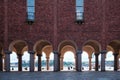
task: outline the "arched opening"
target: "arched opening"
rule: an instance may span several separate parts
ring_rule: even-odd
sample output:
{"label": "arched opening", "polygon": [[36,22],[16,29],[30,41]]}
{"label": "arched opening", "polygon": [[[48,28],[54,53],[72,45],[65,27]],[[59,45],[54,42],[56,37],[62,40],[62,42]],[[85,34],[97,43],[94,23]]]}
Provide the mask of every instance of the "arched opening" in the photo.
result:
{"label": "arched opening", "polygon": [[29,68],[30,60],[30,53],[29,55],[28,51],[25,51],[22,56],[22,70],[25,71],[29,71],[29,70],[30,66]]}
{"label": "arched opening", "polygon": [[10,71],[18,71],[18,59],[17,54],[13,51],[10,55]]}
{"label": "arched opening", "polygon": [[[49,59],[48,64],[49,69],[47,70],[47,62],[46,53],[44,52],[42,52],[41,59],[41,71],[49,71],[53,71],[53,66],[54,62],[53,64],[54,60],[54,55],[51,51]],[[39,56],[35,55],[35,71],[38,71],[38,57]]]}
{"label": "arched opening", "polygon": [[99,54],[98,59],[99,57],[99,61],[98,68],[100,72],[101,70],[101,54]]}
{"label": "arched opening", "polygon": [[50,44],[51,43],[45,40],[39,40],[41,41],[37,41],[34,46],[34,50],[36,53],[37,58],[35,58],[39,60],[36,61],[35,59],[37,66],[38,67],[34,70],[39,69],[36,71],[47,71],[45,70],[50,71],[50,55],[52,51],[52,45]]}
{"label": "arched opening", "polygon": [[105,61],[106,59],[105,64],[105,70],[109,71],[113,71],[114,69],[114,56],[112,51],[110,51],[106,53],[106,56]]}
{"label": "arched opening", "polygon": [[[18,61],[17,65],[18,63],[18,67],[17,71],[22,71],[22,64],[23,62],[22,57],[24,53],[24,51],[28,51],[28,47],[26,42],[22,40],[15,40],[17,41],[13,41],[9,46],[9,51],[13,52],[13,51],[16,53],[17,59],[16,61]],[[12,59],[12,57],[9,58]],[[26,58],[27,58],[27,57],[26,56]],[[12,69],[13,71],[13,68]]]}
{"label": "arched opening", "polygon": [[95,69],[95,56],[93,52],[91,57],[90,58],[87,52],[83,51],[82,56],[82,71],[94,71]]}
{"label": "arched opening", "polygon": [[120,72],[120,59],[119,57],[118,64],[118,69]]}
{"label": "arched opening", "polygon": [[[67,40],[63,41],[59,44],[58,50],[59,52],[58,56],[59,55],[60,55],[59,60],[60,58],[60,70],[63,71],[67,71],[65,70],[70,71],[72,71],[70,70],[75,71],[76,69],[76,54],[77,46],[76,45],[73,41]],[[67,61],[66,62],[66,60],[67,60]],[[65,62],[64,63],[64,61],[65,61]]]}
{"label": "arched opening", "polygon": [[64,53],[63,60],[63,71],[71,71],[75,70],[75,56],[73,52],[69,51],[68,51]]}
{"label": "arched opening", "polygon": [[89,64],[88,53],[87,53],[84,51],[83,50],[82,57],[82,71],[90,70],[89,69]]}
{"label": "arched opening", "polygon": [[49,71],[53,71],[53,70],[54,66],[53,68],[54,62],[54,56],[53,52],[51,52],[49,58],[50,56],[49,63]]}
{"label": "arched opening", "polygon": [[42,60],[41,65],[41,67],[42,71],[46,71],[47,69],[46,65],[47,67],[46,62],[46,55],[43,51],[42,53],[41,62]]}
{"label": "arched opening", "polygon": [[100,63],[99,58],[100,60],[99,56],[100,58],[99,53],[100,55],[101,46],[97,41],[93,40],[87,40],[89,41],[85,42],[83,47],[82,50],[88,53],[89,65],[89,71],[92,71],[90,70],[95,71],[93,70],[98,71],[100,68]]}
{"label": "arched opening", "polygon": [[34,58],[35,57],[34,61],[35,59],[35,67],[34,71],[37,71],[38,69],[38,56],[35,54]]}
{"label": "arched opening", "polygon": [[113,64],[114,68],[114,71],[117,71],[119,68],[119,55],[120,45],[120,41],[118,40],[114,40],[110,42],[107,46],[107,51],[109,51],[113,52],[114,60],[113,59],[114,66]]}

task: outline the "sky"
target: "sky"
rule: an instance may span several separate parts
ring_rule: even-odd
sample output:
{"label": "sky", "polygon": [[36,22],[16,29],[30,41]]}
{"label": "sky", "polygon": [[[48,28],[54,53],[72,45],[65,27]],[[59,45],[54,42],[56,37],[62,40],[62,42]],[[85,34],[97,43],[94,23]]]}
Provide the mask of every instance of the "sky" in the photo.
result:
{"label": "sky", "polygon": [[[65,53],[63,61],[65,61],[74,62],[75,61],[74,56],[75,55],[71,52],[69,51]],[[15,52],[11,52],[13,53],[10,55],[10,58],[11,62],[17,62],[18,60]],[[106,61],[110,61],[115,59],[114,58],[112,52],[108,52],[106,56]],[[29,56],[31,56],[27,53],[29,52],[25,52],[22,58],[23,60],[28,61],[29,61]],[[83,52],[82,55],[82,61],[88,61],[88,56],[86,52]],[[55,54],[51,53],[50,58],[50,60],[53,60],[54,59],[54,55]],[[45,52],[44,54],[43,52],[42,60],[46,60]],[[95,61],[95,56],[93,54],[92,58],[92,61]],[[99,57],[99,60],[101,60],[101,56],[100,58],[101,54]],[[35,60],[36,61],[39,59],[36,57]]]}

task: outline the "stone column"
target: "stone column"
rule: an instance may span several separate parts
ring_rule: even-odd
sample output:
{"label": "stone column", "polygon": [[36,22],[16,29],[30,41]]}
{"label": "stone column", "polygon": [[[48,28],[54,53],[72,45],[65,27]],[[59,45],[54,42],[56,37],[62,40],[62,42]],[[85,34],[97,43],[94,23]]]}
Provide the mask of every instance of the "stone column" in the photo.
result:
{"label": "stone column", "polygon": [[59,71],[59,61],[58,57],[59,59],[58,52],[56,51],[52,52],[54,53],[54,70],[55,72]]}
{"label": "stone column", "polygon": [[89,70],[91,70],[91,57],[89,57]]}
{"label": "stone column", "polygon": [[42,55],[41,54],[37,54],[38,58],[38,71],[41,71],[41,57]]}
{"label": "stone column", "polygon": [[60,70],[63,70],[63,57],[60,57]]}
{"label": "stone column", "polygon": [[99,54],[97,53],[95,53],[95,71],[98,71],[98,67],[100,66],[98,66],[99,62],[98,58]]}
{"label": "stone column", "polygon": [[2,54],[0,54],[0,71],[3,71],[3,63],[2,58]]}
{"label": "stone column", "polygon": [[106,50],[102,51],[101,52],[101,71],[105,71],[105,60]]}
{"label": "stone column", "polygon": [[17,54],[18,58],[18,71],[22,71],[22,54]]}
{"label": "stone column", "polygon": [[117,59],[117,66],[119,70],[119,56]]}
{"label": "stone column", "polygon": [[58,71],[60,71],[60,54],[58,52]]}
{"label": "stone column", "polygon": [[80,72],[81,71],[83,70],[81,70],[82,66],[82,61],[81,57],[82,51],[77,51],[77,69],[76,70]]}
{"label": "stone column", "polygon": [[9,51],[5,51],[5,68],[6,72],[9,72],[10,70],[10,56],[11,52]]}
{"label": "stone column", "polygon": [[30,55],[30,72],[34,72],[34,53],[36,52],[32,51],[29,51]]}
{"label": "stone column", "polygon": [[76,70],[76,62],[77,64],[76,59],[77,59],[75,55],[74,59],[75,57],[75,64],[74,62],[75,67],[72,68],[75,70]]}
{"label": "stone column", "polygon": [[46,57],[46,60],[47,70],[49,70],[49,57]]}
{"label": "stone column", "polygon": [[113,54],[114,56],[114,71],[117,71],[118,69],[117,65],[118,61],[117,63],[118,59],[117,61],[118,56],[119,55],[115,53]]}

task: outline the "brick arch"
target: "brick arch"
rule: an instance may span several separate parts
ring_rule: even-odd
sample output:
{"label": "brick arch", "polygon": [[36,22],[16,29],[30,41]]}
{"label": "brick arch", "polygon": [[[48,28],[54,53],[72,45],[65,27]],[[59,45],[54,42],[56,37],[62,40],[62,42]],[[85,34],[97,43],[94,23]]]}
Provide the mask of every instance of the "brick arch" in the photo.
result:
{"label": "brick arch", "polygon": [[52,45],[47,45],[41,49],[43,50],[41,51],[45,52],[47,58],[48,57],[49,57],[51,52],[53,52],[53,50]]}
{"label": "brick arch", "polygon": [[92,57],[93,52],[95,52],[94,48],[92,46],[86,45],[87,46],[83,46],[82,51],[88,52],[87,53],[90,58],[91,57]]}
{"label": "brick arch", "polygon": [[33,50],[38,54],[40,54],[43,55],[41,54],[44,47],[47,46],[52,46],[50,42],[45,40],[41,40],[37,41],[34,45]]}
{"label": "brick arch", "polygon": [[115,40],[111,41],[107,46],[107,50],[109,51],[112,51],[114,53],[119,53],[120,49],[120,40]]}
{"label": "brick arch", "polygon": [[28,46],[26,42],[22,40],[16,40],[12,42],[11,43],[9,46],[9,51],[13,51],[17,53],[18,54],[23,54],[23,52],[28,50]]}
{"label": "brick arch", "polygon": [[100,43],[95,40],[89,40],[83,44],[83,48],[85,51],[85,48],[89,48],[90,49],[96,53],[99,53],[101,51],[101,47]]}
{"label": "brick arch", "polygon": [[69,51],[73,52],[74,56],[77,56],[75,54],[76,52],[74,47],[67,45],[62,48],[60,54],[61,52],[61,57],[63,57],[65,53],[65,52]]}
{"label": "brick arch", "polygon": [[77,50],[77,46],[75,42],[70,40],[65,40],[61,42],[58,47],[58,50],[60,53],[63,47],[68,45],[73,47],[75,50],[76,51]]}

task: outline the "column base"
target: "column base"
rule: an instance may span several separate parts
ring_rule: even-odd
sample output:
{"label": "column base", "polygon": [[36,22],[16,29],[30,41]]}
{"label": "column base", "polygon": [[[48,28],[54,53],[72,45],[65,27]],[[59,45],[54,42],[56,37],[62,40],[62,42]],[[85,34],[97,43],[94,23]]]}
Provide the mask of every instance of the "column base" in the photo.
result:
{"label": "column base", "polygon": [[105,72],[105,70],[101,70],[101,72]]}

